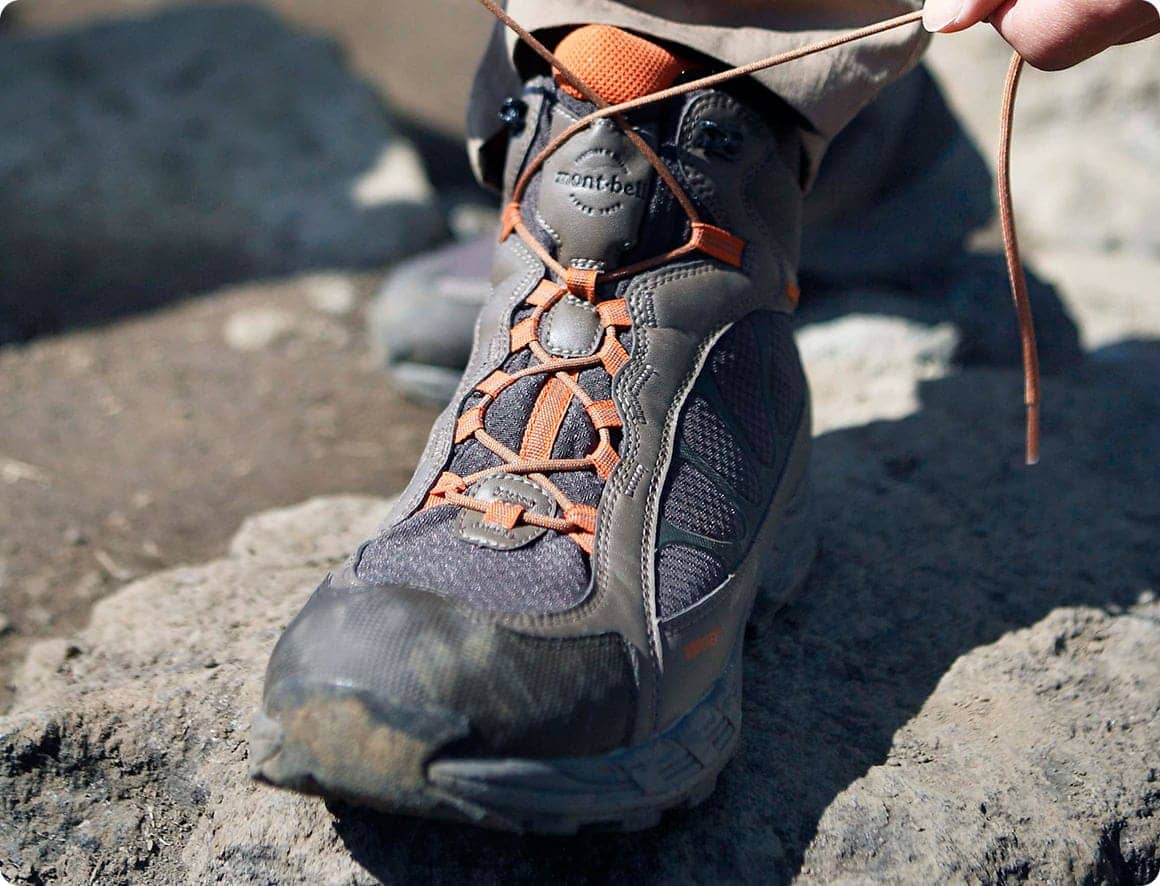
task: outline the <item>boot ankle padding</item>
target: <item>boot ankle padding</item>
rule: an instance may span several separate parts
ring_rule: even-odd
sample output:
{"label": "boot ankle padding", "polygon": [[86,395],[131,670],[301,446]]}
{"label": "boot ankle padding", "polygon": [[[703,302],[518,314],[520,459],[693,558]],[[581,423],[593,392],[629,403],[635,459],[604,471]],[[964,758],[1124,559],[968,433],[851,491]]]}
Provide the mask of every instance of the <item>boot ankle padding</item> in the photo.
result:
{"label": "boot ankle padding", "polygon": [[[688,62],[670,50],[646,39],[609,25],[592,24],[577,28],[564,37],[556,48],[557,59],[605,101],[613,105],[669,88],[689,66]],[[585,97],[556,71],[556,80],[564,91],[576,98]]]}

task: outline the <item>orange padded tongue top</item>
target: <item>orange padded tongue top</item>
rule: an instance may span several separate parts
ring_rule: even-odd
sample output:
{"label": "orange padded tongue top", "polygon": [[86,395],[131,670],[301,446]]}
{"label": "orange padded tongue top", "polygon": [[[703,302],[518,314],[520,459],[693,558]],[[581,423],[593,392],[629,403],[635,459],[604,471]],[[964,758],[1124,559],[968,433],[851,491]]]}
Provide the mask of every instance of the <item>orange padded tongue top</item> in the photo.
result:
{"label": "orange padded tongue top", "polygon": [[[609,104],[616,104],[656,92],[672,86],[681,73],[689,68],[689,64],[674,53],[643,38],[609,25],[592,24],[579,27],[568,34],[557,46],[555,53],[561,64],[573,73]],[[557,71],[556,80],[562,89],[577,98],[582,98],[578,91],[562,79]]]}

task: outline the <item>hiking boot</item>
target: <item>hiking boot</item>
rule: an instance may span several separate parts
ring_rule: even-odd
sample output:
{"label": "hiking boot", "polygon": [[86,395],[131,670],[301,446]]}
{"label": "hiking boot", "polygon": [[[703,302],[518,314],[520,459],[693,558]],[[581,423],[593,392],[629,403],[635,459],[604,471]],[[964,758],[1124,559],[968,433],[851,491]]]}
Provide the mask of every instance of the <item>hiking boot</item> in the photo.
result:
{"label": "hiking boot", "polygon": [[[252,774],[272,784],[394,812],[435,816],[516,831],[569,834],[586,825],[630,829],[654,825],[664,810],[703,801],[739,743],[744,630],[759,597],[767,614],[785,602],[804,581],[816,551],[807,480],[810,434],[808,390],[792,335],[801,204],[798,121],[789,111],[757,114],[744,89],[700,91],[631,114],[631,133],[608,119],[589,124],[538,162],[545,144],[595,108],[546,73],[526,82],[524,124],[509,143],[506,177],[509,202],[492,269],[493,294],[480,314],[469,364],[452,402],[437,422],[413,479],[383,530],[316,590],[273,650],[251,746]],[[590,26],[573,31],[558,47],[559,58],[610,102],[663,89],[682,73],[685,63],[664,48],[610,27]]]}
{"label": "hiking boot", "polygon": [[388,276],[368,313],[370,341],[386,366],[394,386],[416,401],[443,406],[452,398],[470,357],[476,317],[491,294],[490,271],[495,242],[494,235],[488,234],[461,242],[452,243],[400,263]]}
{"label": "hiking boot", "polygon": [[[953,322],[960,332],[955,361],[962,365],[1016,366],[1021,362],[1018,335],[1010,311],[1004,259],[1000,253],[970,253],[965,245],[971,234],[985,226],[994,214],[993,182],[985,160],[950,108],[931,74],[921,65],[887,88],[832,141],[803,208],[803,245],[799,275],[809,308],[802,322],[866,308],[866,288],[913,295],[916,301],[907,317],[932,323]],[[387,277],[370,311],[370,336],[395,387],[413,399],[442,406],[452,398],[471,349],[475,318],[490,294],[492,236],[435,250],[399,264]],[[1037,323],[1041,365],[1049,371],[1075,365],[1083,356],[1077,329],[1056,289],[1029,272],[1030,299]]]}

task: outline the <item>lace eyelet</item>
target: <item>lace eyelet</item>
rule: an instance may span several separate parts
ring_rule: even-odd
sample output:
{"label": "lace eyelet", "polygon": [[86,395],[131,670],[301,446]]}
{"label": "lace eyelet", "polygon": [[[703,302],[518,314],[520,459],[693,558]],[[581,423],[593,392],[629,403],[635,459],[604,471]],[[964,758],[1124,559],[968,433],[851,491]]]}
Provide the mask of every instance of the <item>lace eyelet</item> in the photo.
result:
{"label": "lace eyelet", "polygon": [[701,120],[696,125],[692,144],[708,155],[715,156],[728,160],[736,160],[740,155],[743,142],[743,135],[737,130],[731,127],[724,126],[714,120]]}
{"label": "lace eyelet", "polygon": [[524,101],[514,97],[507,97],[502,104],[497,114],[498,120],[513,134],[518,134],[524,127],[528,106]]}

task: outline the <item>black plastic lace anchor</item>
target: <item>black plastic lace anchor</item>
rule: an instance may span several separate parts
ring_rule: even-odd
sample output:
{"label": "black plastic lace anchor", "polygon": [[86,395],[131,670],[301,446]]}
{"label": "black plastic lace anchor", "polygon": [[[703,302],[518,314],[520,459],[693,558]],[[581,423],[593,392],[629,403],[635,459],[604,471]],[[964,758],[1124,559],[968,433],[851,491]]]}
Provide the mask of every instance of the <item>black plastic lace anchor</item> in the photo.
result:
{"label": "black plastic lace anchor", "polygon": [[524,101],[515,97],[507,97],[502,103],[497,115],[502,124],[513,134],[518,134],[524,127],[528,106]]}
{"label": "black plastic lace anchor", "polygon": [[733,128],[724,126],[714,120],[700,120],[696,125],[693,141],[694,146],[708,154],[728,160],[735,160],[740,154],[742,146],[743,137],[741,133]]}

